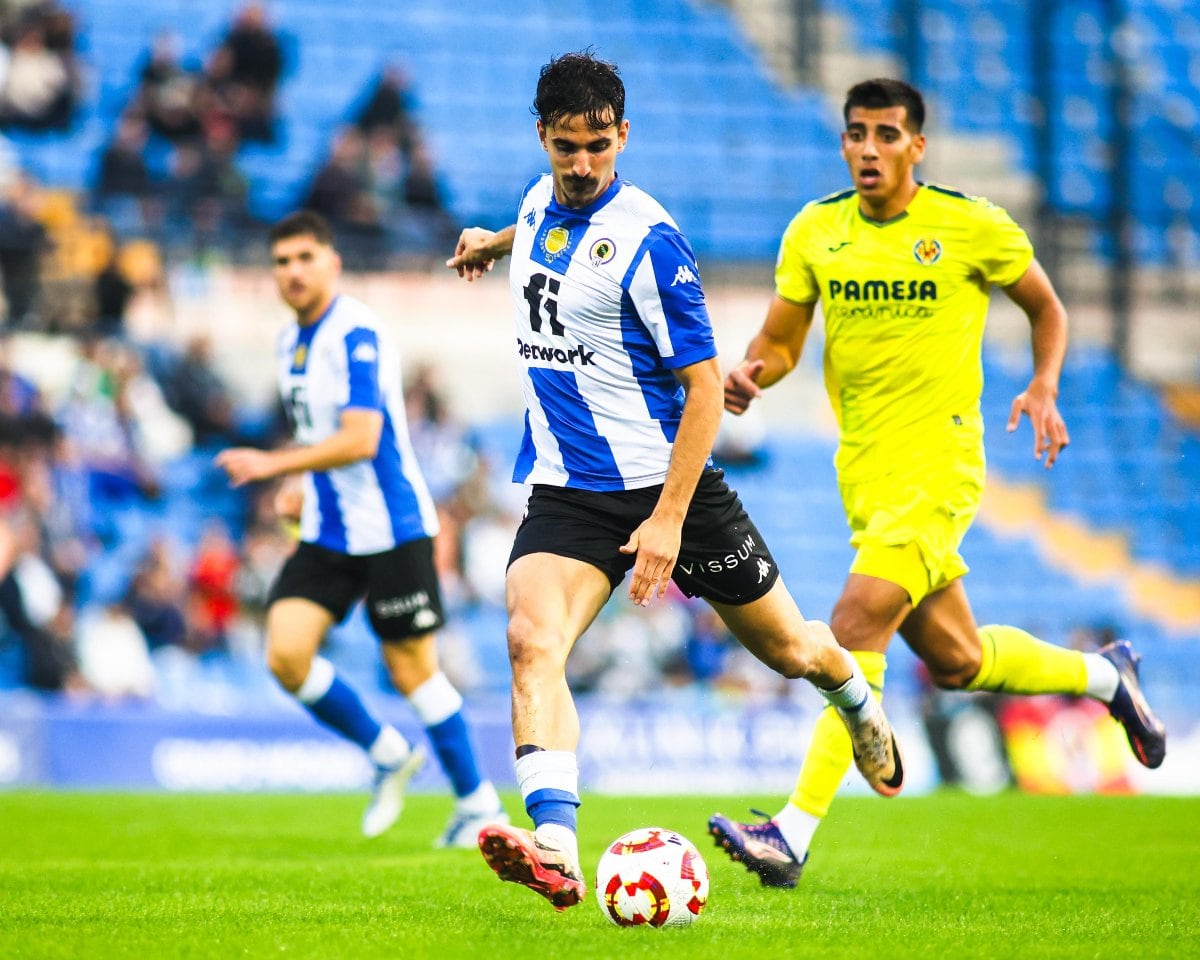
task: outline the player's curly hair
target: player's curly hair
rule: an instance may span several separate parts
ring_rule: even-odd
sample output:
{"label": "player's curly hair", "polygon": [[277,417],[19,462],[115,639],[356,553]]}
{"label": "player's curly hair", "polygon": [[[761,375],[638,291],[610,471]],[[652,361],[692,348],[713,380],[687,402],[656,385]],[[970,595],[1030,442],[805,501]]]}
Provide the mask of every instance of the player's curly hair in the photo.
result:
{"label": "player's curly hair", "polygon": [[925,105],[921,93],[909,84],[900,80],[888,78],[876,78],[857,83],[849,89],[843,109],[844,120],[848,123],[850,110],[855,107],[863,109],[882,109],[899,106],[906,108],[907,125],[913,133],[920,133],[925,120]]}
{"label": "player's curly hair", "polygon": [[547,127],[566,118],[582,115],[591,129],[599,130],[621,122],[624,116],[625,90],[616,65],[597,58],[590,47],[582,51],[567,53],[554,58],[541,69],[534,102],[531,111]]}

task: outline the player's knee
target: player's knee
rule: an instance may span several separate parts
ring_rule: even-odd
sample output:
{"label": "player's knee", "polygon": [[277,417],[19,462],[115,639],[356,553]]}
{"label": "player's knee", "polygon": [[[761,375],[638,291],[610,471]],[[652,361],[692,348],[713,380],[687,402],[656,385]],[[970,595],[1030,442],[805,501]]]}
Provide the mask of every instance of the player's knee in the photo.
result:
{"label": "player's knee", "polygon": [[838,643],[849,649],[865,648],[881,630],[879,618],[860,605],[840,602],[835,607],[829,622],[829,626]]}
{"label": "player's knee", "polygon": [[510,663],[514,677],[556,669],[562,669],[565,665],[565,659],[562,652],[566,645],[560,632],[540,626],[525,618],[513,617],[509,623],[507,637]]}
{"label": "player's knee", "polygon": [[948,690],[964,690],[979,673],[981,663],[979,655],[973,656],[965,651],[951,658],[945,658],[938,661],[925,660],[931,680],[938,688]]}
{"label": "player's knee", "polygon": [[297,656],[291,652],[267,645],[266,658],[267,667],[282,687],[293,694],[300,689],[307,677],[311,664],[311,658]]}

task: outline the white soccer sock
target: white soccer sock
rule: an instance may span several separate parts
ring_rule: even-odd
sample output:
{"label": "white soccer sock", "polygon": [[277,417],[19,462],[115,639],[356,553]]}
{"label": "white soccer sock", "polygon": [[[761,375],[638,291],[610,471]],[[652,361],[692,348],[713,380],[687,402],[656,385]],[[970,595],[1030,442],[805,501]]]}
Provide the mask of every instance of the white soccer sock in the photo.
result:
{"label": "white soccer sock", "polygon": [[816,830],[821,825],[821,819],[802,810],[789,802],[783,808],[773,819],[775,823],[797,859],[803,861]]}
{"label": "white soccer sock", "polygon": [[469,815],[490,815],[501,809],[501,802],[495,787],[489,780],[484,780],[471,793],[457,799],[455,806],[459,812]]}
{"label": "white soccer sock", "polygon": [[818,687],[818,691],[831,705],[845,712],[856,713],[872,702],[870,687],[858,663],[850,654],[843,651],[845,657],[853,669],[850,678],[834,690],[828,690]]}
{"label": "white soccer sock", "polygon": [[443,672],[439,671],[411,692],[407,698],[424,727],[429,728],[443,722],[461,710],[463,703],[462,697]]}
{"label": "white soccer sock", "polygon": [[545,824],[535,829],[535,836],[552,846],[565,852],[573,865],[579,866],[578,840],[575,832],[560,824]]}
{"label": "white soccer sock", "polygon": [[1106,658],[1095,653],[1087,653],[1083,654],[1086,670],[1086,678],[1085,695],[1105,703],[1110,703],[1115,695],[1120,683],[1120,675],[1115,665]]}
{"label": "white soccer sock", "polygon": [[389,724],[385,724],[374,742],[368,751],[369,758],[375,765],[383,767],[396,767],[407,758],[411,750],[411,746],[399,731]]}

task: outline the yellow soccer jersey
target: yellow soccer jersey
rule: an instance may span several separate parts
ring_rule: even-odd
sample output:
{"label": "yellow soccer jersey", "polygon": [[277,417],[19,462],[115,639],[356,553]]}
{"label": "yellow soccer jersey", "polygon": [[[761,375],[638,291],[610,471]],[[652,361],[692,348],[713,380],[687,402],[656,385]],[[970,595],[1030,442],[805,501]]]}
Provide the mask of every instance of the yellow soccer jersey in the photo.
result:
{"label": "yellow soccer jersey", "polygon": [[899,465],[957,450],[982,450],[981,392],[982,388],[982,338],[991,284],[1010,285],[1020,279],[1032,261],[1033,251],[1027,235],[1004,210],[984,200],[935,186],[923,185],[903,215],[881,224],[862,217],[856,193],[852,190],[809,203],[791,222],[782,239],[776,270],[776,291],[780,297],[799,304],[821,300],[826,332],[824,367],[826,386],[841,431],[836,463],[842,482],[878,478]]}

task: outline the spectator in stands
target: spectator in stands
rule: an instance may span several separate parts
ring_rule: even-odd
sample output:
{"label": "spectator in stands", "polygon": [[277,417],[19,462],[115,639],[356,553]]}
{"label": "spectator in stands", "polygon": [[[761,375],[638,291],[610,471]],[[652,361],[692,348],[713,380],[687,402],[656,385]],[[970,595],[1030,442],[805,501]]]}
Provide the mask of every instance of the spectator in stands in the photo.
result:
{"label": "spectator in stands", "polygon": [[148,699],[154,694],[155,672],[145,637],[122,600],[92,604],[83,610],[77,621],[75,640],[80,673],[88,688],[106,700]]}
{"label": "spectator in stands", "polygon": [[187,630],[187,646],[193,653],[202,654],[226,648],[228,633],[239,611],[237,584],[239,565],[238,552],[225,525],[214,521],[206,527],[196,548],[188,575]]}
{"label": "spectator in stands", "polygon": [[166,402],[191,425],[195,445],[218,443],[227,444],[241,442],[232,392],[214,367],[213,339],[206,334],[197,334],[187,341],[182,355],[168,367],[160,379]]}
{"label": "spectator in stands", "polygon": [[36,217],[38,191],[33,179],[20,172],[0,195],[0,280],[7,305],[7,322],[10,327],[37,327],[36,313],[41,287],[41,258],[50,247],[49,235]]}
{"label": "spectator in stands", "polygon": [[208,81],[215,86],[227,86],[227,94],[241,139],[273,142],[276,92],[283,69],[283,57],[279,41],[270,27],[263,4],[252,2],[243,7],[208,65]]}
{"label": "spectator in stands", "polygon": [[118,236],[110,230],[107,239],[107,244],[102,264],[94,279],[95,316],[92,332],[100,338],[119,337],[124,336],[126,314],[136,288],[122,269]]}
{"label": "spectator in stands", "polygon": [[403,69],[397,65],[389,65],[383,72],[377,84],[357,120],[357,126],[366,138],[380,132],[390,137],[406,158],[411,152],[411,147],[418,133],[412,110],[410,82]]}
{"label": "spectator in stands", "polygon": [[186,233],[198,250],[238,242],[249,220],[247,208],[248,184],[236,166],[237,137],[235,129],[229,121],[217,115],[210,115],[206,120],[201,144],[181,143],[176,145],[167,190],[169,218]]}
{"label": "spectator in stands", "polygon": [[0,91],[0,127],[12,126],[36,130],[65,129],[69,127],[76,99],[77,80],[71,51],[54,48],[63,43],[61,11],[48,13],[44,18],[31,18],[17,24],[3,87]]}
{"label": "spectator in stands", "polygon": [[167,538],[159,537],[151,542],[137,566],[125,598],[125,606],[143,634],[151,652],[164,647],[183,649],[187,642],[187,624],[184,610],[185,584],[178,571],[173,544]]}
{"label": "spectator in stands", "polygon": [[145,120],[138,110],[127,110],[118,121],[116,133],[101,154],[95,190],[96,209],[121,233],[137,233],[143,231],[155,218],[151,206],[155,193],[145,155],[149,133]]}
{"label": "spectator in stands", "polygon": [[171,32],[163,32],[155,37],[147,62],[141,69],[139,86],[131,108],[142,113],[152,131],[173,143],[200,138],[201,127],[197,106],[198,90],[202,79],[199,73],[187,70],[181,65],[178,52],[179,38]]}

